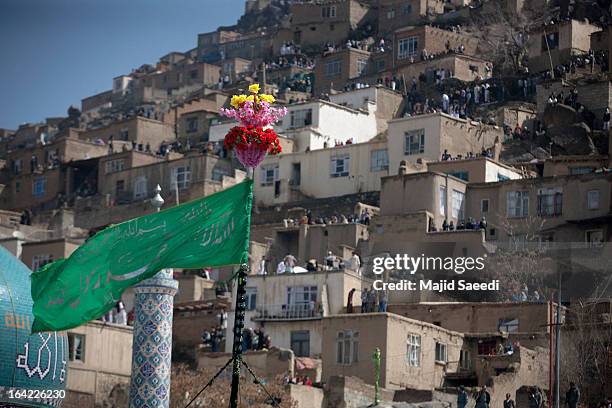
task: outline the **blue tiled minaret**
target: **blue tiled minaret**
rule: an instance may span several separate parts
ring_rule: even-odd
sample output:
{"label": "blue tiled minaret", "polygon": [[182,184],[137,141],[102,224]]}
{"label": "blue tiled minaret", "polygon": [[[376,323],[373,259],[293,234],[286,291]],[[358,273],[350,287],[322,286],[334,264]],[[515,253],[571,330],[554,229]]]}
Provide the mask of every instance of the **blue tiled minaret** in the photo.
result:
{"label": "blue tiled minaret", "polygon": [[[130,408],[167,408],[169,404],[171,365],[173,306],[174,296],[178,288],[178,282],[173,279],[172,269],[166,269],[159,272],[154,276],[134,286],[135,300],[133,336],[132,365],[130,392]],[[156,195],[151,201],[152,205],[159,211],[164,202],[160,195],[161,189],[159,184],[156,188]]]}

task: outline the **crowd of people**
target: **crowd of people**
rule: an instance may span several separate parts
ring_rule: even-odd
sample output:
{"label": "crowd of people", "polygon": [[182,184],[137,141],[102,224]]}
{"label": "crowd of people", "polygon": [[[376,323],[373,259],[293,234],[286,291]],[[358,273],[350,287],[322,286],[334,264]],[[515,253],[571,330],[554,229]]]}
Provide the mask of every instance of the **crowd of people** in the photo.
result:
{"label": "crowd of people", "polygon": [[[547,406],[545,393],[537,386],[528,387],[528,404],[529,408],[542,408]],[[481,388],[474,391],[471,396],[475,404],[475,408],[489,408],[491,403],[491,396],[485,384]],[[570,382],[570,385],[565,394],[564,404],[569,408],[577,408],[580,403],[580,391],[574,382]],[[459,386],[457,397],[457,408],[466,408],[470,403],[470,396],[464,386]],[[503,403],[503,408],[517,408],[517,404],[512,398],[510,393],[506,393]],[[602,404],[602,407],[608,408],[612,407],[612,401],[609,399]]]}
{"label": "crowd of people", "polygon": [[112,323],[121,325],[125,325],[132,324],[133,320],[133,312],[131,312],[129,317],[122,301],[118,301],[113,309],[110,310],[101,317],[100,320],[106,323]]}
{"label": "crowd of people", "polygon": [[488,148],[483,148],[479,155],[472,152],[471,151],[466,153],[465,156],[460,154],[453,157],[448,151],[448,149],[444,149],[444,151],[441,157],[441,161],[448,161],[468,159],[475,159],[479,157],[493,158],[494,156],[492,149]]}
{"label": "crowd of people", "polygon": [[481,220],[477,222],[473,217],[468,217],[467,221],[465,220],[461,220],[455,225],[454,221],[445,219],[442,224],[441,229],[438,229],[434,224],[433,220],[430,218],[429,227],[429,232],[449,231],[472,230],[484,230],[486,233],[487,225],[486,217],[483,216]]}
{"label": "crowd of people", "polygon": [[[361,299],[360,313],[365,313],[386,312],[388,303],[388,295],[386,291],[380,291],[373,288],[364,288],[361,292],[360,300]],[[346,310],[348,314],[355,313],[354,299],[357,289],[353,288],[349,291]]]}
{"label": "crowd of people", "polygon": [[253,351],[271,349],[271,337],[264,332],[263,329],[259,328],[251,329],[253,328],[244,328],[243,331],[242,347],[242,351],[245,352],[250,350]]}
{"label": "crowd of people", "polygon": [[298,219],[288,218],[284,220],[284,227],[291,227],[301,225],[319,225],[342,224],[358,224],[369,225],[372,217],[371,211],[367,208],[364,208],[360,214],[352,214],[346,215],[337,213],[331,216],[314,216],[311,210],[307,210],[303,217]]}

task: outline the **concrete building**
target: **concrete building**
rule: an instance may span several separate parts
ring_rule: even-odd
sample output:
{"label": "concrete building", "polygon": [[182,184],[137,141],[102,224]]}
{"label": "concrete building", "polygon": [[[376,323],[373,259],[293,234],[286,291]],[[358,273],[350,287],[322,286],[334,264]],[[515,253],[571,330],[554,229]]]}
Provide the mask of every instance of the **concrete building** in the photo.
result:
{"label": "concrete building", "polygon": [[122,142],[134,142],[144,147],[148,144],[153,152],[158,150],[160,143],[173,141],[176,137],[174,130],[171,126],[162,122],[140,116],[114,122],[102,127],[86,130],[79,133],[79,138],[85,140],[93,142],[99,139],[106,143],[112,138],[112,142],[119,142],[118,145]]}
{"label": "concrete building", "polygon": [[411,26],[400,28],[394,32],[394,58],[397,66],[410,64],[421,59],[425,54],[429,56],[434,55],[442,55],[463,46],[463,54],[470,56],[476,56],[478,49],[478,39],[468,35],[425,25],[424,26],[412,27]]}
{"label": "concrete building", "polygon": [[496,126],[485,125],[479,122],[455,118],[443,113],[434,113],[392,120],[389,122],[388,135],[389,162],[390,174],[397,174],[401,162],[406,161],[413,164],[419,159],[431,161],[439,161],[445,150],[453,157],[466,157],[468,151],[478,155],[483,149],[490,149],[497,151],[496,144],[503,140],[503,130]]}
{"label": "concrete building", "polygon": [[323,381],[339,375],[357,377],[370,384],[374,383],[374,366],[372,354],[376,347],[381,350],[381,386],[393,390],[401,389],[417,398],[418,391],[431,391],[468,384],[475,386],[487,385],[492,398],[491,404],[501,404],[507,392],[521,404],[527,402],[528,386],[538,386],[543,389],[548,388],[548,356],[545,349],[537,348],[533,350],[523,347],[511,355],[490,356],[488,351],[481,347],[483,339],[492,340],[496,344],[503,340],[500,336],[490,335],[483,337],[456,332],[428,323],[399,316],[392,313],[342,315],[323,318]]}
{"label": "concrete building", "polygon": [[69,358],[68,366],[67,397],[63,405],[72,408],[87,406],[95,406],[109,403],[116,406],[126,406],[128,399],[128,390],[131,372],[132,336],[132,328],[128,326],[93,321],[84,325],[68,330]]}
{"label": "concrete building", "polygon": [[59,259],[66,259],[82,244],[84,240],[78,240],[66,238],[58,238],[60,239],[47,240],[36,242],[26,242],[22,244],[21,261],[33,271],[35,271],[47,264]]}
{"label": "concrete building", "polygon": [[[384,140],[360,143],[308,151],[269,156],[264,160],[257,171],[254,188],[257,203],[264,205],[270,205],[298,201],[305,198],[316,198],[333,197],[362,192],[379,190],[381,177],[389,174],[389,160],[387,148],[387,144]],[[344,122],[336,122],[337,127]]]}
{"label": "concrete building", "polygon": [[378,125],[376,115],[376,108],[374,104],[367,104],[367,110],[359,110],[322,100],[315,100],[307,102],[298,103],[287,106],[288,112],[286,116],[274,126],[277,133],[294,140],[296,151],[311,151],[333,146],[338,142],[345,143],[350,141],[355,144],[369,141],[378,134]]}
{"label": "concrete building", "polygon": [[495,183],[469,183],[466,199],[466,216],[477,219],[486,214],[488,223],[487,240],[508,241],[517,245],[524,245],[527,241],[556,242],[581,242],[596,245],[611,239],[610,223],[612,188],[612,175],[592,173],[532,179],[499,181]]}
{"label": "concrete building", "polygon": [[569,63],[573,55],[578,55],[587,53],[591,47],[590,35],[601,30],[600,28],[587,22],[575,20],[561,21],[553,25],[547,25],[533,32],[529,36],[528,45],[529,67],[530,72],[538,72],[551,70],[551,63],[554,68],[561,64],[565,64]]}
{"label": "concrete building", "polygon": [[365,50],[350,47],[348,48],[343,48],[333,52],[327,53],[317,57],[314,71],[315,77],[314,95],[320,95],[323,93],[330,93],[331,90],[342,90],[349,81],[356,78],[367,76],[372,70],[370,60],[371,53]]}
{"label": "concrete building", "polygon": [[445,2],[438,0],[382,0],[378,2],[378,23],[379,31],[383,34],[390,34],[395,30],[410,25],[415,25],[420,23],[428,16],[438,14],[442,14],[444,11]]}
{"label": "concrete building", "polygon": [[388,121],[398,117],[401,113],[403,99],[400,93],[391,90],[381,86],[370,86],[370,87],[331,94],[329,96],[330,102],[358,110],[371,111],[374,106],[374,110],[377,121],[377,132],[381,133],[388,129]]}
{"label": "concrete building", "polygon": [[320,47],[329,42],[338,45],[346,41],[352,31],[369,20],[373,21],[375,17],[371,11],[371,7],[365,1],[351,0],[326,0],[319,2],[293,2],[290,8],[291,16],[291,28],[293,35],[293,41],[303,47]]}
{"label": "concrete building", "polygon": [[[325,353],[322,341],[322,317],[343,313],[349,291],[355,287],[356,292],[353,298],[356,306],[360,305],[360,289],[369,282],[353,272],[345,270],[333,270],[333,271],[290,274],[258,275],[249,276],[247,284],[247,309],[245,321],[245,328],[262,328],[271,338],[273,347],[292,349],[296,357],[317,357]],[[231,351],[232,334],[228,331],[226,341],[226,351]],[[233,327],[233,313],[228,312],[228,327]]]}

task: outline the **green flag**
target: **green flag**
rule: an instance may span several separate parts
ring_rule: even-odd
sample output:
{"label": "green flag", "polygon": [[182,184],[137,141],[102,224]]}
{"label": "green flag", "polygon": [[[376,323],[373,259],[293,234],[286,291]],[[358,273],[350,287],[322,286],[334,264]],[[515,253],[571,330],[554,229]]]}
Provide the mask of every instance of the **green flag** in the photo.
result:
{"label": "green flag", "polygon": [[32,332],[57,331],[72,328],[101,316],[114,306],[125,289],[153,275],[164,268],[198,268],[247,263],[253,180],[248,180],[226,190],[156,213],[144,216],[106,228],[88,240],[69,257],[47,265],[31,275],[34,320]]}

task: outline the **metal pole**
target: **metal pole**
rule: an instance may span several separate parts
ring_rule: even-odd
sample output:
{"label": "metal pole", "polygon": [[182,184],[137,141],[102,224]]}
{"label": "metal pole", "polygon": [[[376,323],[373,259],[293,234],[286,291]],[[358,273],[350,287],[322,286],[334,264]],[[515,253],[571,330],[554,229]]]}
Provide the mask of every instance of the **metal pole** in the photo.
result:
{"label": "metal pole", "polygon": [[550,65],[551,69],[551,79],[554,79],[555,77],[554,70],[551,53],[548,40],[546,30],[544,25],[543,31],[548,54],[549,58]]}
{"label": "metal pole", "polygon": [[555,390],[555,407],[560,408],[560,349],[561,341],[560,337],[561,327],[561,271],[559,271],[558,282],[557,305],[556,327],[555,332],[556,332],[555,341],[555,369],[556,373]]}
{"label": "metal pole", "polygon": [[232,378],[230,400],[230,408],[238,408],[238,397],[240,378],[240,368],[242,360],[242,345],[244,322],[246,306],[246,284],[248,268],[248,264],[241,264],[237,277],[236,304],[235,311],[235,318],[233,332],[232,368]]}
{"label": "metal pole", "polygon": [[553,398],[553,362],[553,334],[552,327],[554,315],[553,309],[554,305],[552,294],[549,301],[549,316],[548,323],[549,345],[549,382],[548,397],[549,407],[552,402]]}
{"label": "metal pole", "polygon": [[[232,365],[232,377],[230,399],[230,408],[238,408],[238,400],[240,377],[240,369],[242,362],[242,344],[246,305],[246,285],[249,266],[247,265],[248,260],[244,259],[237,273],[237,282],[233,336]],[[247,166],[247,178],[253,178],[254,169]],[[251,211],[250,205],[248,211]]]}

